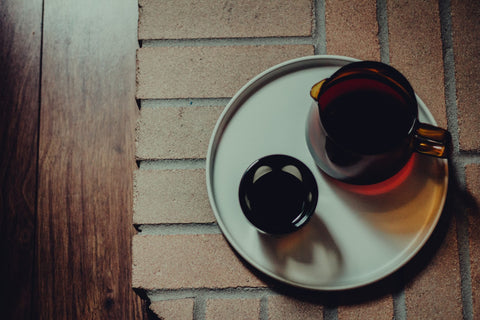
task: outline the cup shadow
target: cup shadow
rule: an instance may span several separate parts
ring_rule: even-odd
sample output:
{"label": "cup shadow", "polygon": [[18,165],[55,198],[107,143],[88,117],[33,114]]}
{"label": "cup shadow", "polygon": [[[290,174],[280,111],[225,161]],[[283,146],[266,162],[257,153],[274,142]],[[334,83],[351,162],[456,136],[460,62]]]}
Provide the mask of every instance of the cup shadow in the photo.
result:
{"label": "cup shadow", "polygon": [[[448,191],[445,205],[438,222],[433,232],[428,240],[419,252],[407,263],[395,272],[383,279],[362,287],[348,290],[336,291],[316,291],[299,288],[295,288],[276,281],[270,281],[269,286],[275,291],[299,300],[323,305],[331,308],[335,308],[342,305],[353,305],[367,303],[371,301],[378,300],[386,296],[395,296],[401,294],[405,288],[425,271],[439,253],[446,240],[448,234],[455,225],[459,223],[457,219],[459,215],[459,210],[466,214],[464,219],[480,219],[480,208],[476,199],[461,186],[462,184],[456,180],[457,175],[454,167],[449,161],[449,180]],[[480,243],[480,233],[469,233],[470,242]],[[471,221],[467,227],[472,228]]]}
{"label": "cup shadow", "polygon": [[341,253],[330,232],[319,216],[315,213],[306,225],[302,228],[293,233],[285,235],[277,236],[259,233],[260,244],[265,255],[268,256],[270,261],[275,261],[274,273],[301,284],[312,286],[321,285],[329,281],[341,272],[343,261]]}
{"label": "cup shadow", "polygon": [[[267,276],[251,266],[240,257],[244,264],[274,292],[302,301],[322,305],[329,308],[335,308],[342,305],[354,305],[371,302],[389,296],[395,297],[403,292],[407,286],[423,273],[439,253],[446,240],[447,235],[454,224],[462,223],[464,228],[480,228],[473,225],[471,221],[480,221],[480,208],[477,199],[464,188],[462,183],[457,180],[458,175],[454,166],[449,160],[449,182],[446,202],[437,224],[431,236],[419,252],[408,262],[394,273],[373,283],[358,288],[338,291],[318,290],[313,290],[292,286]],[[330,249],[337,257],[340,269],[342,264],[342,256],[332,238],[325,225],[318,216],[314,215],[309,223],[302,229],[307,235],[298,234],[294,236],[305,239],[311,239],[312,243],[303,249],[289,255],[286,251],[273,245],[268,236],[262,234],[261,241],[263,250],[272,257],[282,262],[277,266],[280,270],[284,270],[288,259],[297,259],[304,262],[312,261],[312,248],[318,243]],[[469,233],[469,242],[480,244],[480,232],[476,233]],[[406,199],[396,199],[387,206],[394,207],[402,206]],[[301,241],[296,243],[290,248],[297,248],[302,245]],[[368,199],[368,196],[356,195],[361,199]],[[460,215],[463,222],[455,221]],[[425,169],[428,162],[419,167]],[[316,230],[317,234],[309,234],[312,230]],[[415,195],[414,188],[409,193]],[[423,187],[419,183],[416,188]]]}

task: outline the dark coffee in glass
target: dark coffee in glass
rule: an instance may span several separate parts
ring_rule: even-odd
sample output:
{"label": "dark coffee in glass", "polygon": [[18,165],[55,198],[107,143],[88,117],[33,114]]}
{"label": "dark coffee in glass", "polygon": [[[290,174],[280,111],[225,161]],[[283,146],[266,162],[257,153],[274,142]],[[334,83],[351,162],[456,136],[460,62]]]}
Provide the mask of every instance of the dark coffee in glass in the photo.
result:
{"label": "dark coffee in glass", "polygon": [[307,141],[311,152],[320,168],[333,178],[352,184],[367,185],[379,183],[391,177],[401,170],[415,151],[437,157],[445,157],[448,133],[446,130],[419,122],[418,117],[418,108],[415,93],[405,77],[393,68],[380,62],[364,61],[349,64],[341,68],[330,77],[314,85],[310,95],[315,99],[318,110],[313,116],[320,119],[309,119]]}

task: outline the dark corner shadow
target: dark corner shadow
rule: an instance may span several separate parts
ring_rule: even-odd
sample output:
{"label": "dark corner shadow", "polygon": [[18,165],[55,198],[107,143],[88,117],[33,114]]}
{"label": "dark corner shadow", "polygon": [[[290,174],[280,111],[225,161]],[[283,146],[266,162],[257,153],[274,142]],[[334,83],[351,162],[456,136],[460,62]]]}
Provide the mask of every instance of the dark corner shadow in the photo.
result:
{"label": "dark corner shadow", "polygon": [[[451,138],[449,135],[448,140],[448,146],[447,150],[449,151],[448,155],[449,183],[449,193],[451,193],[453,198],[452,205],[452,209],[457,210],[462,210],[462,212],[466,212],[470,215],[475,218],[480,216],[480,206],[479,208],[480,199],[476,199],[465,187],[458,179],[460,175],[457,170],[458,167],[454,165],[452,149],[453,150]],[[466,169],[462,167],[462,171]]]}
{"label": "dark corner shadow", "polygon": [[143,301],[142,306],[142,312],[143,320],[161,320],[161,318],[150,309],[151,302],[150,299],[147,294],[146,290],[137,288],[133,288],[133,290],[140,298]]}

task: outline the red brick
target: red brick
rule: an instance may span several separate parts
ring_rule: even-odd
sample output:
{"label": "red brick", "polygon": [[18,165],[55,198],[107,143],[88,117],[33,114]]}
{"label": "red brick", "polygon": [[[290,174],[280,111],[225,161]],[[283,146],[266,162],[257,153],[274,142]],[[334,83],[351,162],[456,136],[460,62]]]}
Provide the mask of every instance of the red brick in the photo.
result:
{"label": "red brick", "polygon": [[186,169],[182,170],[138,170],[135,172],[134,191],[134,224],[181,223],[201,223],[214,222],[215,218],[211,209],[205,183],[205,169]]}
{"label": "red brick", "polygon": [[326,32],[326,37],[327,53],[331,54],[349,56],[364,60],[379,60],[380,56],[379,43],[377,35],[378,31],[378,24],[376,18],[376,0],[360,0],[356,1],[346,0],[325,0]]}
{"label": "red brick", "polygon": [[241,319],[259,319],[260,313],[260,299],[209,299],[206,303],[206,319],[211,320]]}
{"label": "red brick", "polygon": [[451,8],[455,67],[456,89],[457,100],[460,143],[460,148],[464,150],[480,150],[480,110],[478,104],[480,100],[480,2],[477,0],[451,0]]}
{"label": "red brick", "polygon": [[137,123],[136,138],[136,155],[137,159],[171,159],[194,158],[205,158],[207,152],[209,140],[216,123],[224,107],[162,107],[158,108],[142,108],[140,116]]}
{"label": "red brick", "polygon": [[393,300],[391,295],[387,295],[378,300],[374,300],[361,304],[356,305],[340,306],[338,308],[338,320],[353,320],[357,319],[359,320],[368,319],[383,320],[381,319],[390,320],[394,318],[393,304]]}
{"label": "red brick", "polygon": [[288,296],[272,296],[268,298],[268,320],[319,320],[323,319],[323,306],[316,304],[302,301],[287,297]]}
{"label": "red brick", "polygon": [[424,269],[420,271],[412,281],[406,285],[405,294],[405,299],[408,319],[443,319],[447,320],[456,319],[462,319],[463,315],[462,310],[462,301],[460,283],[460,274],[456,233],[456,227],[453,219],[449,230],[438,251],[433,258]]}
{"label": "red brick", "polygon": [[445,103],[444,86],[443,57],[438,1],[434,0],[419,1],[413,0],[396,0],[387,2],[389,36],[390,58],[391,64],[405,75],[419,96],[425,103],[440,126],[446,128],[447,124]]}
{"label": "red brick", "polygon": [[267,1],[247,0],[228,1],[223,3],[213,0],[194,1],[186,0],[167,1],[149,0],[139,0],[139,39],[180,39],[203,38],[252,37],[295,36],[306,36],[311,35],[312,25],[312,0],[298,0],[294,1],[286,0]]}
{"label": "red brick", "polygon": [[473,198],[468,208],[469,226],[469,239],[470,261],[471,269],[472,289],[473,309],[474,317],[475,319],[480,318],[480,164],[471,164],[466,166],[465,174],[466,178],[467,191]]}
{"label": "red brick", "polygon": [[164,320],[172,319],[193,320],[193,315],[194,299],[181,299],[179,300],[169,300],[152,302],[149,307],[152,312],[156,314],[159,319],[166,319]]}
{"label": "red brick", "polygon": [[132,277],[133,287],[148,289],[211,288],[246,287],[262,287],[266,285],[253,275],[238,259],[221,234],[199,234],[197,235],[138,235],[133,237],[133,266]]}
{"label": "red brick", "polygon": [[313,54],[313,45],[266,45],[264,46],[224,46],[202,47],[154,47],[142,48],[137,51],[137,98],[142,99],[167,98],[190,98],[231,97],[249,80],[266,69],[284,61],[299,57]]}

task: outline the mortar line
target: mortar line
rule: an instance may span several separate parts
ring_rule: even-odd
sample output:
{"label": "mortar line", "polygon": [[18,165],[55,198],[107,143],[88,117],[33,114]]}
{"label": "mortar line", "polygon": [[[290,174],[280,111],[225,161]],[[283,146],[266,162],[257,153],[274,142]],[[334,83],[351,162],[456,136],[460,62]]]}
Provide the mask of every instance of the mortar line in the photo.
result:
{"label": "mortar line", "polygon": [[406,311],[405,295],[405,291],[403,287],[399,292],[395,293],[392,294],[393,302],[394,319],[397,320],[405,320],[407,319],[406,315],[407,309]]}
{"label": "mortar line", "polygon": [[229,102],[231,98],[229,96],[224,98],[182,98],[174,99],[170,98],[166,99],[144,99],[140,100],[141,108],[151,108],[174,107],[207,107],[226,106]]}
{"label": "mortar line", "polygon": [[476,153],[473,153],[461,151],[460,152],[457,156],[460,160],[460,161],[463,165],[474,164],[480,164],[480,154]]}
{"label": "mortar line", "polygon": [[146,293],[151,302],[170,300],[173,300],[191,298],[201,298],[205,300],[210,299],[264,299],[277,294],[271,291],[271,289],[267,287],[236,287],[230,288],[196,288],[164,289],[147,290]]}
{"label": "mortar line", "polygon": [[212,222],[213,223],[182,223],[160,224],[141,224],[135,226],[139,231],[138,235],[166,235],[207,234],[222,234],[217,224]]}
{"label": "mortar line", "polygon": [[441,30],[441,34],[443,57],[444,74],[445,98],[447,118],[447,126],[450,132],[452,139],[453,151],[454,155],[460,153],[459,146],[459,136],[458,113],[456,101],[456,91],[455,70],[455,66],[453,49],[452,28],[450,15],[451,13],[449,0],[439,0],[439,10]]}
{"label": "mortar line", "polygon": [[468,226],[468,218],[466,215],[466,208],[462,199],[466,188],[465,177],[465,163],[460,157],[455,157],[452,161],[451,167],[456,172],[452,175],[456,182],[454,185],[451,208],[455,208],[455,212],[452,213],[456,220],[456,232],[458,253],[459,269],[461,284],[462,307],[463,319],[469,320],[473,319],[472,283],[470,269],[469,235]]}
{"label": "mortar line", "polygon": [[452,168],[455,170],[454,177],[457,183],[454,187],[452,203],[452,208],[456,208],[453,214],[456,220],[456,230],[458,254],[459,268],[461,283],[461,291],[462,301],[463,319],[468,320],[474,319],[473,317],[472,283],[470,269],[470,262],[468,220],[466,213],[466,208],[463,201],[463,193],[466,189],[465,168],[465,162],[462,157],[456,156],[452,161]]}
{"label": "mortar line", "polygon": [[323,316],[325,320],[338,320],[338,307],[332,307],[324,306],[323,311]]}
{"label": "mortar line", "polygon": [[142,40],[142,48],[151,47],[201,47],[224,46],[243,46],[250,45],[254,46],[259,45],[312,45],[312,40],[311,36],[279,36],[275,37],[249,37],[215,38],[205,38],[183,39],[162,39]]}
{"label": "mortar line", "polygon": [[200,294],[194,298],[193,320],[205,320],[206,318],[206,301],[205,297],[201,294]]}
{"label": "mortar line", "polygon": [[327,54],[326,47],[326,30],[325,19],[325,0],[316,0],[313,2],[314,26],[312,34],[312,38],[314,47],[314,54],[317,55]]}
{"label": "mortar line", "polygon": [[196,158],[194,159],[163,159],[141,160],[137,160],[139,164],[139,170],[163,170],[186,169],[206,169],[206,158]]}
{"label": "mortar line", "polygon": [[[465,163],[467,159],[473,160],[474,159],[478,160],[480,157],[474,157],[465,155],[460,153],[459,140],[458,110],[456,93],[455,70],[455,64],[453,48],[453,35],[451,16],[451,5],[450,0],[438,0],[443,57],[444,71],[445,99],[447,118],[447,125],[452,137],[453,152],[452,153],[452,167],[457,171],[456,178],[458,185],[461,189],[465,189]],[[468,220],[465,214],[465,209],[461,196],[462,190],[457,190],[453,196],[453,208],[462,208],[454,213],[456,217],[458,254],[461,282],[461,289],[463,316],[464,319],[473,319],[472,283],[470,271],[470,260],[468,238]]]}
{"label": "mortar line", "polygon": [[259,320],[268,320],[269,315],[268,304],[268,295],[267,297],[266,295],[262,297],[260,301],[260,311]]}
{"label": "mortar line", "polygon": [[389,46],[389,38],[388,17],[388,13],[386,0],[376,0],[376,15],[378,27],[378,36],[380,51],[380,57],[382,62],[388,64],[390,63]]}

